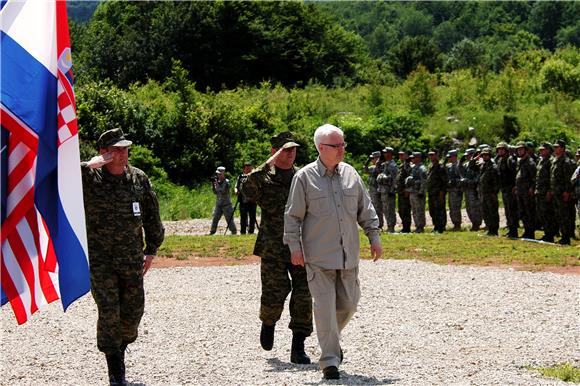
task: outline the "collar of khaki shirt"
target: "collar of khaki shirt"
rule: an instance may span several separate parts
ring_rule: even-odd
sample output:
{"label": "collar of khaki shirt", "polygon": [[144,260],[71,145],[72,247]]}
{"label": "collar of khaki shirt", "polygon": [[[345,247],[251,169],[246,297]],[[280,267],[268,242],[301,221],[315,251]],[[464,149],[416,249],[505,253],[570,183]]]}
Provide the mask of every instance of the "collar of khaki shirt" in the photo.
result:
{"label": "collar of khaki shirt", "polygon": [[330,173],[329,170],[324,164],[321,160],[319,156],[316,161],[317,163],[317,169],[320,175],[323,176],[328,174],[330,177],[336,174],[340,176],[344,167],[344,166],[343,162],[340,162],[336,167],[334,171],[334,173]]}

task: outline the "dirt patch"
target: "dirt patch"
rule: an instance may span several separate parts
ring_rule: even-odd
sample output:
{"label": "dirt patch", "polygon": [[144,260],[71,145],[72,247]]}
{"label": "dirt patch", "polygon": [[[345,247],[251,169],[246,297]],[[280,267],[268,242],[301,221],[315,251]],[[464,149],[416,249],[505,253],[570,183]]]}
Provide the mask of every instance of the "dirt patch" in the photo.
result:
{"label": "dirt patch", "polygon": [[217,266],[226,266],[258,263],[260,261],[260,257],[253,255],[245,256],[238,259],[214,257],[201,257],[192,255],[187,257],[187,259],[181,259],[158,256],[153,260],[152,268],[161,268],[184,267],[194,267]]}

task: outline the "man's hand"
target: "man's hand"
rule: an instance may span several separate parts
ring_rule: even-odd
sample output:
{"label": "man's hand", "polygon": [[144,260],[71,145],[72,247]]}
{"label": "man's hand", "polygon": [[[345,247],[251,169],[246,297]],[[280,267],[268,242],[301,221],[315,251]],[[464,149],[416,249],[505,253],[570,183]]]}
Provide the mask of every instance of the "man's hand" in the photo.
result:
{"label": "man's hand", "polygon": [[381,258],[382,254],[382,247],[380,243],[371,243],[371,259],[372,257],[374,262],[375,262]]}
{"label": "man's hand", "polygon": [[566,191],[565,190],[562,194],[562,198],[564,202],[568,202],[570,200],[570,196],[571,196],[570,192]]}
{"label": "man's hand", "polygon": [[143,268],[143,275],[145,275],[151,266],[152,264],[152,262],[155,256],[153,255],[145,255],[144,259]]}
{"label": "man's hand", "polygon": [[305,263],[303,254],[301,250],[297,250],[297,251],[292,252],[291,257],[291,263],[294,265],[300,266],[304,267]]}
{"label": "man's hand", "polygon": [[266,162],[266,164],[270,167],[272,167],[275,163],[276,160],[284,149],[281,146]]}
{"label": "man's hand", "polygon": [[86,165],[90,168],[92,169],[99,168],[113,160],[113,153],[109,152],[94,157],[89,160]]}

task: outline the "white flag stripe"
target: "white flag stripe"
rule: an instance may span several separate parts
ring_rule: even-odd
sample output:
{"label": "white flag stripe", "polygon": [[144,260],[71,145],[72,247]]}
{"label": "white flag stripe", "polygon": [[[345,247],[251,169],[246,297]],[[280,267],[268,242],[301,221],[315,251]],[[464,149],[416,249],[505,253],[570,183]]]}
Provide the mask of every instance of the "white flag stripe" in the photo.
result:
{"label": "white flag stripe", "polygon": [[10,174],[14,169],[30,151],[30,150],[24,143],[20,142],[9,155],[8,166],[8,173]]}
{"label": "white flag stripe", "polygon": [[[39,234],[40,254],[44,261],[46,260],[47,253],[49,241],[49,238],[43,222],[43,220],[38,210],[36,210],[37,218],[37,222],[39,230]],[[58,276],[59,265],[57,263],[56,267],[55,272],[49,272],[49,275],[52,282],[57,293],[60,299],[59,277]]]}
{"label": "white flag stripe", "polygon": [[60,128],[58,130],[59,141],[62,143],[72,136],[72,134],[70,131],[69,127],[65,124]]}
{"label": "white flag stripe", "polygon": [[30,310],[31,300],[29,287],[24,277],[8,241],[6,239],[2,246],[2,253],[6,269],[13,282],[17,292],[23,304],[26,314],[27,320],[31,315]]}
{"label": "white flag stripe", "polygon": [[65,91],[63,86],[62,85],[62,84],[59,80],[57,83],[57,96],[59,96]]}
{"label": "white flag stripe", "polygon": [[70,104],[60,111],[60,112],[66,124],[70,122],[76,118],[76,115],[72,106]]}
{"label": "white flag stripe", "polygon": [[[34,168],[31,168],[10,193],[7,198],[7,209],[6,216],[10,215],[14,208],[27,193],[32,189],[33,189],[35,176]],[[36,162],[33,163],[36,164]]]}
{"label": "white flag stripe", "polygon": [[39,253],[37,249],[32,231],[26,217],[23,217],[16,227],[19,235],[25,247],[33,269],[34,275],[34,292],[36,305],[40,308],[42,306],[48,304],[41,287],[40,282],[38,258]]}

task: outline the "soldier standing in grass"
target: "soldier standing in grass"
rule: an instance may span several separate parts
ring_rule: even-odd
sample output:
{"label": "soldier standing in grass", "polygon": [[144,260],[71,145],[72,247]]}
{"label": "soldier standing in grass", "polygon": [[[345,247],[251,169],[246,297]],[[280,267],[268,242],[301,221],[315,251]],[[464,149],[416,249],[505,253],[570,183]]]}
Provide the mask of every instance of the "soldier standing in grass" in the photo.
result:
{"label": "soldier standing in grass", "polygon": [[479,173],[479,166],[477,162],[478,160],[475,156],[475,149],[471,148],[467,148],[465,156],[466,160],[463,164],[463,177],[461,181],[463,189],[465,193],[466,211],[472,225],[470,231],[478,231],[482,222],[482,216],[481,201],[478,195]]}
{"label": "soldier standing in grass", "polygon": [[395,233],[396,217],[396,182],[398,170],[395,162],[393,158],[394,149],[390,147],[385,147],[382,151],[384,158],[381,168],[380,174],[377,177],[378,190],[381,192],[382,206],[382,211],[387,222],[387,232],[391,233]]}
{"label": "soldier standing in grass", "polygon": [[515,158],[510,155],[510,148],[508,144],[504,142],[500,142],[496,147],[497,154],[496,161],[498,171],[500,179],[500,187],[504,209],[508,229],[508,233],[504,236],[514,238],[518,238],[518,222],[517,199],[513,192],[515,181],[517,162]]}
{"label": "soldier standing in grass", "polygon": [[243,171],[238,177],[236,182],[235,191],[238,198],[240,210],[240,221],[241,233],[242,235],[246,234],[246,229],[248,234],[253,234],[254,232],[256,220],[256,213],[257,205],[241,193],[241,186],[249,174],[252,170],[252,165],[249,161],[243,164]]}
{"label": "soldier standing in grass", "polygon": [[290,322],[289,327],[293,333],[290,359],[292,363],[309,364],[310,360],[304,350],[304,341],[312,332],[312,301],[307,282],[305,268],[291,264],[289,247],[283,244],[284,222],[284,211],[293,177],[298,169],[294,165],[298,144],[294,142],[291,132],[284,132],[270,139],[272,156],[263,164],[250,173],[241,187],[241,193],[261,207],[261,223],[253,253],[261,258],[261,279],[262,289],[260,309],[260,318],[262,322],[260,341],[262,348],[268,351],[273,348],[275,326],[282,313],[286,297],[291,293],[290,304]]}
{"label": "soldier standing in grass", "polygon": [[463,197],[463,193],[460,182],[462,177],[460,170],[461,166],[457,157],[458,153],[457,150],[450,150],[447,155],[449,162],[446,166],[448,178],[448,183],[447,187],[448,195],[449,215],[454,226],[453,231],[460,231],[462,221],[461,210]]}
{"label": "soldier standing in grass", "polygon": [[370,167],[367,163],[364,168],[365,172],[369,175],[368,183],[369,189],[369,194],[374,207],[377,214],[379,218],[379,228],[383,228],[383,214],[381,197],[381,193],[378,191],[377,178],[380,172],[380,164],[381,151],[374,151],[369,157]]}
{"label": "soldier standing in grass", "polygon": [[413,164],[411,171],[411,175],[407,177],[405,185],[410,193],[410,198],[413,220],[416,228],[414,233],[423,233],[426,222],[425,213],[425,206],[426,200],[425,196],[427,172],[425,167],[422,162],[422,154],[419,152],[413,152],[411,160]]}
{"label": "soldier standing in grass", "polygon": [[230,229],[231,233],[235,235],[237,231],[233,218],[234,216],[234,209],[231,202],[230,195],[230,185],[229,181],[225,176],[225,167],[219,166],[216,170],[216,177],[212,182],[212,190],[216,196],[216,200],[210,232],[209,234],[212,235],[216,233],[217,227],[220,219],[223,213],[226,220],[228,228]]}
{"label": "soldier standing in grass", "polygon": [[139,324],[144,311],[144,300],[143,277],[151,265],[153,259],[164,238],[164,229],[160,219],[158,201],[148,178],[143,171],[128,165],[128,147],[133,143],[126,139],[121,129],[117,128],[103,132],[98,141],[100,155],[93,157],[90,161],[81,163],[90,266],[91,292],[98,309],[97,336],[97,348],[106,355],[110,385],[126,385],[124,356],[127,345],[135,341],[137,337]]}
{"label": "soldier standing in grass", "polygon": [[548,194],[550,190],[550,178],[551,160],[552,144],[545,142],[539,147],[540,155],[536,168],[535,194],[536,206],[536,211],[544,232],[544,236],[540,240],[548,242],[554,242],[554,237],[556,231],[553,206],[552,201]]}
{"label": "soldier standing in grass", "polygon": [[560,139],[553,144],[554,154],[550,171],[550,188],[549,197],[553,200],[556,222],[561,234],[561,239],[557,242],[562,245],[570,245],[574,231],[573,200],[572,195],[573,189],[571,179],[574,172],[574,164],[566,155],[565,149],[566,143]]}
{"label": "soldier standing in grass", "polygon": [[427,174],[427,184],[429,211],[434,227],[433,232],[440,233],[444,233],[447,219],[446,211],[445,198],[448,181],[447,171],[439,162],[438,154],[436,150],[431,150],[428,154],[431,164]]}
{"label": "soldier standing in grass", "polygon": [[397,177],[397,188],[398,196],[397,198],[398,212],[402,222],[402,226],[401,233],[410,233],[411,225],[411,210],[410,193],[405,186],[405,182],[411,173],[411,166],[409,158],[409,154],[405,151],[399,151],[398,154],[400,162]]}
{"label": "soldier standing in grass", "polygon": [[496,166],[491,158],[491,148],[487,147],[481,150],[481,155],[483,162],[481,169],[479,184],[479,194],[482,204],[483,218],[488,229],[487,234],[489,236],[498,236],[499,222],[498,203],[498,199],[497,195],[499,190],[499,174]]}
{"label": "soldier standing in grass", "polygon": [[518,214],[523,223],[524,231],[523,238],[534,239],[535,225],[536,221],[534,195],[536,168],[536,164],[527,151],[527,145],[523,140],[516,145],[518,157],[515,185],[513,191],[517,199]]}

